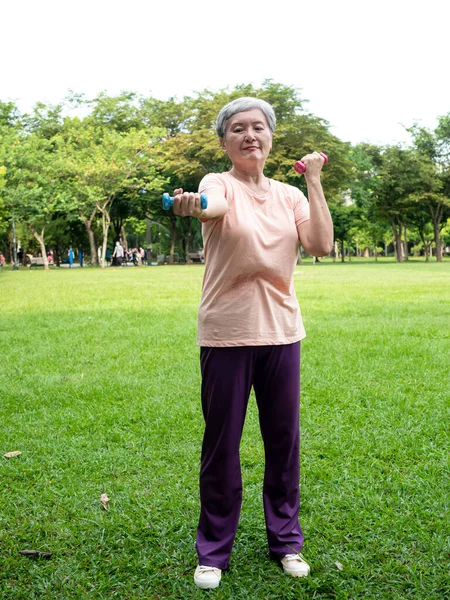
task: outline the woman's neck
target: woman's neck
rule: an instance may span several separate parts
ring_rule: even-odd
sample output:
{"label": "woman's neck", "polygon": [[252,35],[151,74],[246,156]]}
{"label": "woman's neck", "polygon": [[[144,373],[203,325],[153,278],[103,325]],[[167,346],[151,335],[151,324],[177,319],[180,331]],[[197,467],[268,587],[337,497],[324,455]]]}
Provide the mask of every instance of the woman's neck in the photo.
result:
{"label": "woman's neck", "polygon": [[269,191],[270,187],[270,181],[264,174],[262,170],[248,171],[250,170],[240,169],[234,165],[229,172],[231,175],[243,183],[253,191],[257,193],[265,193]]}

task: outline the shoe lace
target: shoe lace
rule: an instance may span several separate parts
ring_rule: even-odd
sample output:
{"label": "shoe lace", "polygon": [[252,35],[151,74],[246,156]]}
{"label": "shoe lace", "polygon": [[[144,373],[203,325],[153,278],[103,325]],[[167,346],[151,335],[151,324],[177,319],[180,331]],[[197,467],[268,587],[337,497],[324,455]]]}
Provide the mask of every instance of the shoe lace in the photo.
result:
{"label": "shoe lace", "polygon": [[288,554],[284,556],[284,558],[287,562],[294,561],[306,562],[303,557],[300,553],[295,553],[297,554]]}
{"label": "shoe lace", "polygon": [[214,567],[208,566],[199,565],[197,568],[198,568],[198,573],[201,574],[206,573],[204,572],[212,571],[216,573],[216,572],[218,569]]}

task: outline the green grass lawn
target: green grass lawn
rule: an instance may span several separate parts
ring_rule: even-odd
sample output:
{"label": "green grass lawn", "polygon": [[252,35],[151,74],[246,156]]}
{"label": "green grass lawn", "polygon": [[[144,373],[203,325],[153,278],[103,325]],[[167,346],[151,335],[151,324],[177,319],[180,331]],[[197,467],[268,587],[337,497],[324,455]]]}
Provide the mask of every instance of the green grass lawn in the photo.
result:
{"label": "green grass lawn", "polygon": [[[4,270],[0,274],[0,597],[7,599],[183,599],[190,598],[286,600],[303,598],[444,600],[450,597],[450,263],[349,262],[299,265],[294,278],[308,336],[302,344],[302,524],[306,538],[304,553],[313,571],[307,580],[288,578],[268,556],[262,508],[263,451],[254,400],[250,404],[241,450],[244,485],[243,509],[230,567],[217,591],[203,592],[194,587],[192,577],[196,562],[194,543],[199,508],[198,473],[203,422],[200,408],[198,350],[195,345],[197,308],[200,296],[203,266],[190,266],[115,269]],[[18,553],[26,548],[52,553],[51,560],[33,560]],[[103,492],[111,498],[106,512],[99,498]],[[4,452],[23,451],[17,458],[3,458]]]}

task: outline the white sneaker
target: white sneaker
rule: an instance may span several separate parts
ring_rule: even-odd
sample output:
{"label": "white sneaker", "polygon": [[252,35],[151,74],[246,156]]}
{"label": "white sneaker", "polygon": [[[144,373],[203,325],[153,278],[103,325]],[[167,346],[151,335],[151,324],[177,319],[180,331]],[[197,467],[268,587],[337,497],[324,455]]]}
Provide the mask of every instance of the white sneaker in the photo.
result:
{"label": "white sneaker", "polygon": [[195,571],[194,576],[194,582],[199,588],[204,589],[211,589],[216,588],[220,585],[222,571],[218,568],[210,566],[198,565]]}
{"label": "white sneaker", "polygon": [[283,570],[285,573],[295,577],[305,577],[309,575],[310,571],[310,567],[303,558],[302,554],[289,554],[284,556],[281,560],[283,566]]}

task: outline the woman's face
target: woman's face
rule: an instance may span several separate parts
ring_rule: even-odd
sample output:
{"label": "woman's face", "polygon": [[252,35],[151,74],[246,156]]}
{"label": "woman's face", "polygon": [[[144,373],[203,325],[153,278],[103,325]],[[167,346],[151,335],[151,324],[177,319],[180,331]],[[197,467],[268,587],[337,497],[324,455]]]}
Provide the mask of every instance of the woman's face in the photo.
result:
{"label": "woman's face", "polygon": [[272,147],[272,135],[264,113],[259,109],[253,109],[238,113],[229,118],[226,125],[225,137],[220,139],[222,147],[228,154],[231,160],[234,165],[253,163],[260,163],[263,165]]}

